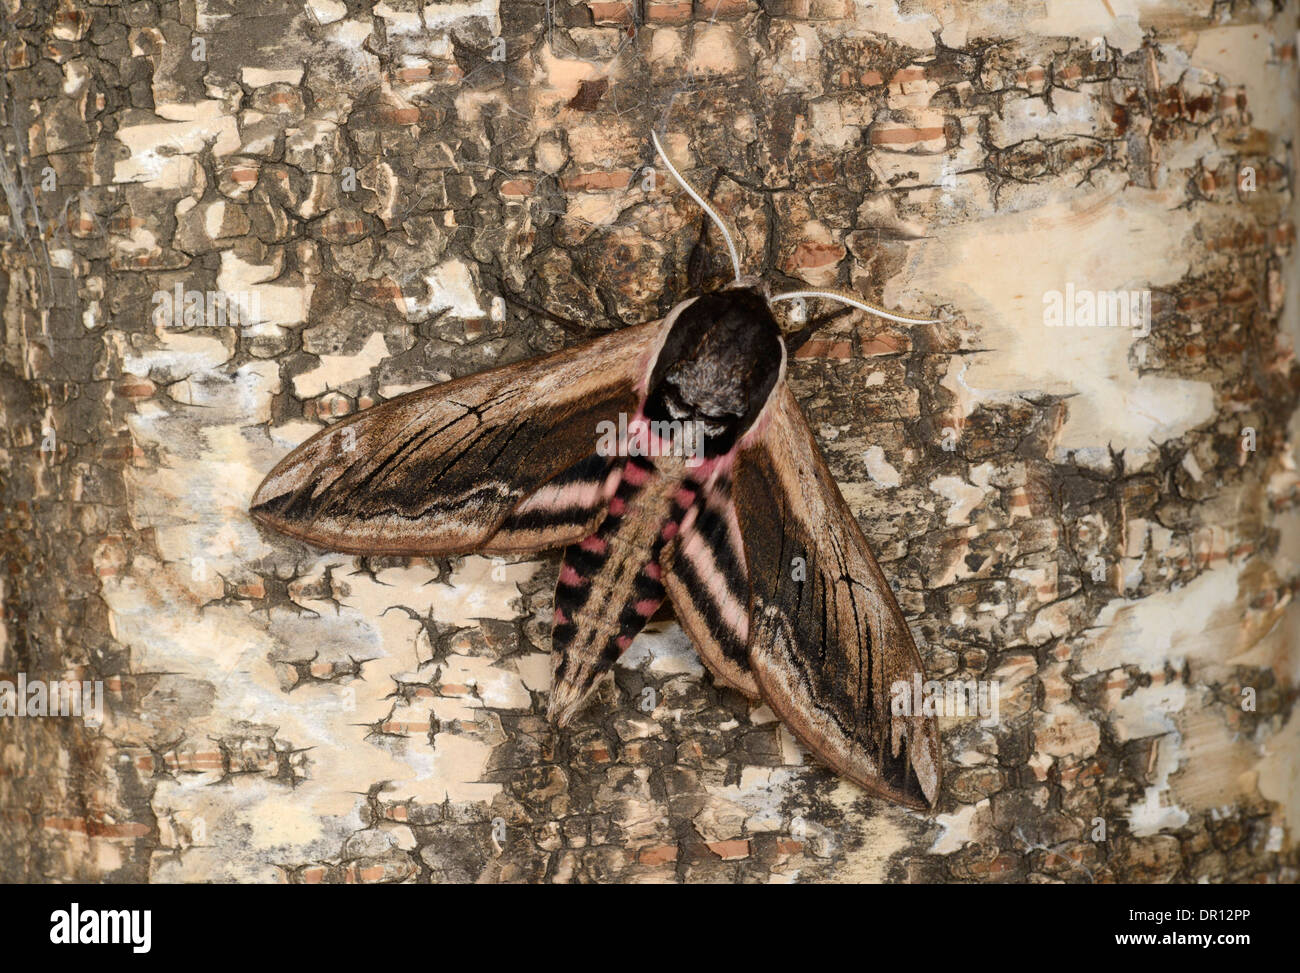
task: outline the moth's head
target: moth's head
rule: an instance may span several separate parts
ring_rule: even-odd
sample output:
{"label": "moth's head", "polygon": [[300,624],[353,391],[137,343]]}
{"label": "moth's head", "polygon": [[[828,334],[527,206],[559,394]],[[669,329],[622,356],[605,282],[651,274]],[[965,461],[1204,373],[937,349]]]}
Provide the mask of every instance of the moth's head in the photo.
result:
{"label": "moth's head", "polygon": [[704,457],[709,458],[726,453],[753,424],[779,378],[784,352],[780,328],[771,312],[765,295],[746,282],[693,299],[678,309],[651,374],[644,413],[649,421],[698,423],[703,433]]}

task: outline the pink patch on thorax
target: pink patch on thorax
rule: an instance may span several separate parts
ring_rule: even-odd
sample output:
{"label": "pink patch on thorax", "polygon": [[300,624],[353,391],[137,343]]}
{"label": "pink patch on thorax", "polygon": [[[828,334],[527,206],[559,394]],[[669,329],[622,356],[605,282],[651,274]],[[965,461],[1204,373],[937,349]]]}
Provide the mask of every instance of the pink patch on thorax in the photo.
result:
{"label": "pink patch on thorax", "polygon": [[727,453],[708,459],[701,458],[692,468],[692,477],[706,483],[712,476],[726,472],[732,467],[738,450],[734,448]]}

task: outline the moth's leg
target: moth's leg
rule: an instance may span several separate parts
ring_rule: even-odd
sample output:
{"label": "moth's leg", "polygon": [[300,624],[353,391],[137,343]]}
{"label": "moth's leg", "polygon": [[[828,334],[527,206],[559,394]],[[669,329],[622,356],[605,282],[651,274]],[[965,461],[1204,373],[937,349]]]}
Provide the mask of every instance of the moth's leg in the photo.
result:
{"label": "moth's leg", "polygon": [[544,317],[561,327],[565,331],[578,337],[586,339],[605,333],[603,329],[592,328],[556,314],[544,308],[534,305],[504,291],[503,296],[506,301],[526,310]]}
{"label": "moth's leg", "polygon": [[833,311],[815,318],[806,323],[800,330],[790,333],[785,336],[787,348],[791,354],[797,352],[812,336],[819,329],[826,324],[850,313],[855,309],[851,307],[841,307]]}

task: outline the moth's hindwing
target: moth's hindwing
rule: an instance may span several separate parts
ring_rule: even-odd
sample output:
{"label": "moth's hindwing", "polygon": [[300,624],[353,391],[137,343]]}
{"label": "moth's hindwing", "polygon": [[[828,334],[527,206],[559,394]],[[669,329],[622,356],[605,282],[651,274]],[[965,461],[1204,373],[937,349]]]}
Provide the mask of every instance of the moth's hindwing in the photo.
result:
{"label": "moth's hindwing", "polygon": [[587,535],[603,513],[605,470],[600,457],[593,457],[599,424],[636,411],[646,368],[662,327],[656,322],[631,328],[539,358],[458,379],[403,395],[328,428],[297,448],[271,471],[253,497],[251,513],[265,525],[323,548],[347,553],[424,555],[532,550],[572,543]]}
{"label": "moth's hindwing", "polygon": [[748,659],[764,698],[795,733],[838,772],[878,795],[918,808],[935,804],[941,781],[941,753],[935,719],[920,714],[920,700],[913,700],[910,715],[892,716],[891,686],[924,678],[921,660],[901,611],[856,521],[828,471],[809,427],[787,385],[775,388],[765,427],[739,450],[734,469],[735,494],[751,588]]}
{"label": "moth's hindwing", "polygon": [[733,503],[730,479],[723,473],[706,484],[693,485],[698,492],[692,510],[679,535],[662,553],[663,582],[679,621],[695,645],[702,659],[720,682],[756,699],[761,695],[750,668],[748,658],[750,589],[740,528]]}
{"label": "moth's hindwing", "polygon": [[568,545],[577,537],[586,537],[604,518],[608,500],[606,489],[610,479],[614,458],[593,453],[556,476],[519,503],[480,549],[484,553],[523,552]]}

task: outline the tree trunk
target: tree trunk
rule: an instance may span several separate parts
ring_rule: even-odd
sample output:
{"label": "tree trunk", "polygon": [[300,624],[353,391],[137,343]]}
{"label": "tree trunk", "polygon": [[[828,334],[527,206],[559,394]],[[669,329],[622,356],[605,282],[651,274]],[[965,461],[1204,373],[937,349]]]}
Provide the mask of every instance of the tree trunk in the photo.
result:
{"label": "tree trunk", "polygon": [[[1093,4],[835,0],[413,3],[194,3],[5,2],[3,26],[3,390],[3,678],[101,682],[104,718],[0,718],[0,879],[138,881],[1295,881],[1300,803],[1296,584],[1300,584],[1294,202],[1297,4],[1118,0]],[[941,323],[901,326],[856,312],[827,326],[790,366],[789,378],[914,630],[931,680],[996,692],[996,711],[960,713],[951,690],[942,711],[946,782],[933,815],[880,803],[818,764],[767,709],[717,687],[671,619],[641,635],[576,725],[558,732],[545,721],[551,605],[558,558],[369,559],[326,553],[256,529],[246,512],[254,488],[275,462],[322,425],[407,389],[572,344],[566,329],[505,295],[601,330],[653,319],[690,293],[688,261],[703,215],[653,159],[650,130],[737,230],[744,268],[785,289],[797,281],[847,290]],[[712,233],[706,279],[726,281],[726,250]]]}

